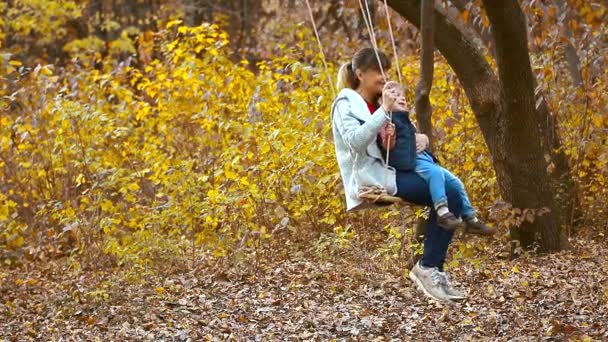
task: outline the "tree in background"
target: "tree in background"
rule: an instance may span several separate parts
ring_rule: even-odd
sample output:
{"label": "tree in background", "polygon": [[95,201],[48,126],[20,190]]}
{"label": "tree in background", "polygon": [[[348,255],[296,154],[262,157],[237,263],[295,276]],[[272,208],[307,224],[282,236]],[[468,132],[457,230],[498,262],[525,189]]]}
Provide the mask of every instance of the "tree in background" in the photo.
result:
{"label": "tree in background", "polygon": [[[501,193],[504,199],[517,208],[534,208],[539,216],[529,213],[530,217],[519,226],[512,229],[512,238],[522,243],[524,247],[531,247],[536,243],[545,251],[554,251],[566,246],[562,228],[573,209],[575,194],[569,166],[561,149],[560,138],[555,120],[544,101],[542,93],[535,91],[536,81],[532,72],[527,43],[526,19],[518,2],[513,0],[497,2],[483,1],[493,39],[498,71],[498,78],[486,60],[483,51],[471,29],[455,18],[451,18],[443,8],[435,7],[435,37],[436,45],[456,73],[468,97],[492,156]],[[420,1],[397,1],[388,1],[389,5],[416,26],[421,26]]]}

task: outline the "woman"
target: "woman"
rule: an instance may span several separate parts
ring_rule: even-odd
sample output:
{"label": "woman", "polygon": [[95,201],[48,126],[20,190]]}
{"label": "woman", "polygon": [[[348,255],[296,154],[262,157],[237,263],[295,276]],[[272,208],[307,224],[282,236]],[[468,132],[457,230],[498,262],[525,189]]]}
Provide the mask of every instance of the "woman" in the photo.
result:
{"label": "woman", "polygon": [[[397,171],[384,162],[377,140],[378,135],[390,121],[388,113],[398,99],[398,92],[392,87],[386,87],[381,70],[387,71],[390,67],[390,62],[386,55],[371,48],[364,48],[355,53],[351,62],[342,66],[338,74],[338,87],[341,89],[332,107],[332,125],[336,154],[345,190],[347,210],[351,211],[376,206],[358,199],[359,186],[376,186],[384,188],[389,193],[412,203],[431,207],[431,212],[426,227],[423,256],[410,272],[410,277],[426,295],[439,300],[463,299],[466,295],[452,286],[448,276],[443,270],[447,251],[454,232],[440,228],[437,223],[437,214],[433,208],[428,184],[413,171]],[[449,211],[459,218],[462,208],[459,192],[452,184],[446,183]],[[428,146],[428,136],[416,134],[416,147],[419,153]],[[380,98],[382,105],[378,106]]]}

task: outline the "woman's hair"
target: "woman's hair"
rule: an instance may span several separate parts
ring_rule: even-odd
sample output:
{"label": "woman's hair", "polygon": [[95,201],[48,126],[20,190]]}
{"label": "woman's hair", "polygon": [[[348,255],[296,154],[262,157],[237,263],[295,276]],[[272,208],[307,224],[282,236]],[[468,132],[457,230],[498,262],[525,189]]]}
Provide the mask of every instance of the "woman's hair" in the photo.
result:
{"label": "woman's hair", "polygon": [[[364,72],[370,69],[378,71],[390,69],[391,65],[389,58],[381,51],[377,50],[377,55],[373,48],[369,47],[361,49],[354,54],[351,62],[342,65],[339,70],[337,80],[337,88],[340,90],[345,87],[353,89],[358,88],[360,82],[356,75],[356,70],[360,70]],[[378,59],[380,60],[381,68],[379,67]]]}

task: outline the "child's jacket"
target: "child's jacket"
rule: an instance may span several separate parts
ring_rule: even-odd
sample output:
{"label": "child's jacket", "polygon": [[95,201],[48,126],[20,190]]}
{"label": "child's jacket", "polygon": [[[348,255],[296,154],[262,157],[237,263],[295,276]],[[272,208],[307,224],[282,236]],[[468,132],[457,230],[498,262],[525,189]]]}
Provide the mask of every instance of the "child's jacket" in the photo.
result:
{"label": "child's jacket", "polygon": [[[416,146],[415,137],[416,129],[410,120],[408,111],[392,112],[392,121],[395,126],[396,140],[395,146],[390,152],[388,164],[398,170],[405,171],[414,170],[416,163]],[[383,143],[382,146],[385,149],[387,145]],[[386,150],[384,150],[384,157],[386,157]]]}

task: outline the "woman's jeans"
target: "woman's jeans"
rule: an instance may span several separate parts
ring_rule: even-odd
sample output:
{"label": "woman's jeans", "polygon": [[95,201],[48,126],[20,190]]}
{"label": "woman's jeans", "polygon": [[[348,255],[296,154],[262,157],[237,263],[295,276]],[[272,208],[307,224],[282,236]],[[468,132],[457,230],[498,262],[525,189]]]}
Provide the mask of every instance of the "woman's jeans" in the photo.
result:
{"label": "woman's jeans", "polygon": [[[414,171],[397,171],[396,177],[397,189],[397,196],[413,204],[432,207],[427,223],[424,241],[424,249],[421,264],[426,267],[436,267],[443,272],[443,266],[445,262],[447,251],[452,239],[454,232],[446,230],[438,226],[437,221],[437,215],[433,203],[427,182]],[[445,182],[444,185],[448,203],[449,210],[457,217],[461,217],[463,206],[463,199],[461,195],[462,192],[454,182]]]}
{"label": "woman's jeans", "polygon": [[432,200],[433,207],[437,208],[441,205],[445,205],[447,200],[446,189],[449,187],[459,192],[460,197],[462,201],[462,210],[459,216],[454,213],[457,217],[467,218],[475,216],[475,211],[470,202],[466,193],[463,183],[454,175],[446,169],[435,163],[431,155],[425,152],[416,154],[415,172],[427,182]]}

